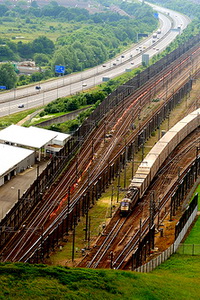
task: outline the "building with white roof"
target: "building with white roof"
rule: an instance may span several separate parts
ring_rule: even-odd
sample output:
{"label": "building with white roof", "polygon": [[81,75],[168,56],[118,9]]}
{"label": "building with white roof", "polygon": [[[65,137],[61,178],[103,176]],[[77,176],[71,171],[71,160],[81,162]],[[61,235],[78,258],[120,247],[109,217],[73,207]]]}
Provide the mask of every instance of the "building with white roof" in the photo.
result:
{"label": "building with white roof", "polygon": [[0,186],[4,184],[7,181],[11,179],[11,177],[23,171],[35,163],[35,152],[32,150],[16,147],[5,144],[0,144]]}
{"label": "building with white roof", "polygon": [[23,127],[16,125],[12,125],[0,131],[0,186],[3,184],[13,176],[29,167],[34,164],[36,159],[40,161],[42,152],[45,157],[47,152],[54,154],[58,152],[64,146],[68,139],[69,139],[70,135],[31,126],[32,127]]}
{"label": "building with white roof", "polygon": [[69,134],[65,134],[63,133],[57,132],[57,136],[52,140],[52,143],[49,143],[46,148],[46,152],[52,154],[58,153],[60,150],[67,142],[70,137],[70,135]]}
{"label": "building with white roof", "polygon": [[38,160],[40,160],[42,151],[44,148],[44,155],[46,152],[46,147],[47,145],[52,143],[53,139],[59,134],[56,132],[51,131],[35,127],[28,127],[28,128],[16,125],[12,125],[0,131],[0,142],[16,146],[19,146],[28,148],[33,149],[38,152]]}

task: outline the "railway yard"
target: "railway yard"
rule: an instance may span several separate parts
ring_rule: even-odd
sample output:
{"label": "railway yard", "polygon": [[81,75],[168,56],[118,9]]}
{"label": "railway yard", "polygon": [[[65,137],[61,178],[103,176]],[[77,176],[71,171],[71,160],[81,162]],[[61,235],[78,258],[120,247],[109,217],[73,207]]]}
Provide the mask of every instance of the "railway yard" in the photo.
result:
{"label": "railway yard", "polygon": [[[121,100],[121,93],[116,94],[114,100],[116,105],[105,114],[103,119],[96,125],[90,134],[82,141],[82,146],[77,149],[76,153],[69,161],[62,174],[56,177],[52,185],[46,187],[42,193],[40,199],[16,230],[11,224],[8,230],[4,229],[1,233],[3,237],[0,252],[2,261],[45,262],[64,237],[70,236],[74,247],[75,229],[81,218],[86,215],[87,219],[86,227],[86,234],[89,242],[90,234],[88,212],[108,186],[112,184],[119,198],[119,189],[123,188],[125,196],[130,180],[126,174],[128,163],[132,179],[140,160],[144,159],[145,155],[161,135],[161,117],[165,122],[165,126],[169,129],[178,121],[199,107],[198,94],[196,96],[196,101],[192,101],[191,88],[193,83],[194,89],[199,82],[199,54],[200,48],[196,46],[176,60],[129,95]],[[130,259],[134,250],[153,224],[155,225],[156,238],[154,248],[157,252],[162,251],[170,244],[173,238],[167,238],[167,227],[173,227],[174,221],[181,212],[180,203],[172,208],[169,195],[175,187],[175,182],[182,179],[187,169],[197,158],[200,140],[198,125],[197,129],[181,142],[167,158],[155,179],[138,203],[127,216],[121,216],[118,208],[102,233],[94,243],[92,248],[78,265],[82,267],[103,268],[130,269]],[[148,138],[152,135],[152,128],[157,128],[156,133],[152,140]],[[125,89],[131,90],[132,86],[123,85],[121,89],[123,93]],[[59,157],[55,157],[53,164],[59,164]],[[178,103],[177,110],[173,112],[174,108]],[[119,184],[123,174],[123,183]],[[167,218],[170,219],[165,227]],[[74,263],[74,250],[72,259]]]}

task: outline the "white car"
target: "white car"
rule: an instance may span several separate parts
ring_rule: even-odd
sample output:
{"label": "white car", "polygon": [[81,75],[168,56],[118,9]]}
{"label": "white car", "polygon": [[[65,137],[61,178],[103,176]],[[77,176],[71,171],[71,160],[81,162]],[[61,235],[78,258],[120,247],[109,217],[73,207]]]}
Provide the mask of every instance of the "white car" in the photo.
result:
{"label": "white car", "polygon": [[24,104],[20,104],[19,106],[18,104],[18,108],[24,108]]}

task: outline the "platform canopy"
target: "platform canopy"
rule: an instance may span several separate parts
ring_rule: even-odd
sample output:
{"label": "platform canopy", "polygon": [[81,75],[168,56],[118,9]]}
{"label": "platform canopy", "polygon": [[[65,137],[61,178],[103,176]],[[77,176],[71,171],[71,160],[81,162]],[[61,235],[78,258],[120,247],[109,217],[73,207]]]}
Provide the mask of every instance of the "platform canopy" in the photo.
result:
{"label": "platform canopy", "polygon": [[24,127],[16,125],[12,125],[0,131],[0,141],[5,142],[7,142],[15,144],[33,148],[35,149],[39,149],[43,147],[47,144],[52,142],[51,141],[59,134],[56,132],[50,131],[43,129],[35,127]]}
{"label": "platform canopy", "polygon": [[32,150],[26,149],[18,147],[16,147],[4,144],[0,144],[0,176],[4,175],[5,173],[11,169],[12,169],[29,156],[33,154],[35,152]]}

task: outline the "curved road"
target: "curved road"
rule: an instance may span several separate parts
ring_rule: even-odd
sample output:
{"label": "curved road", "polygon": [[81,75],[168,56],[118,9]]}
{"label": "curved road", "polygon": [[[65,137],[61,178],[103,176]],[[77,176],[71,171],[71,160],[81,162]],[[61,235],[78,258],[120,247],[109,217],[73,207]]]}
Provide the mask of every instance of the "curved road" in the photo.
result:
{"label": "curved road", "polygon": [[[8,92],[2,92],[0,98],[0,116],[8,115],[19,111],[20,110],[25,110],[30,108],[42,106],[58,98],[74,94],[101,83],[102,81],[102,77],[106,77],[113,78],[138,66],[141,65],[143,53],[148,54],[150,58],[157,53],[163,51],[190,22],[189,18],[176,12],[150,4],[155,10],[159,11],[159,16],[161,27],[161,33],[157,35],[156,41],[153,43],[152,35],[135,46],[135,44],[128,50],[106,63],[82,72],[64,76],[46,82],[40,83],[40,90],[35,89],[36,85],[29,86],[12,90]],[[174,30],[180,25],[181,25],[181,31]],[[20,107],[23,103],[23,107],[19,108]]]}

